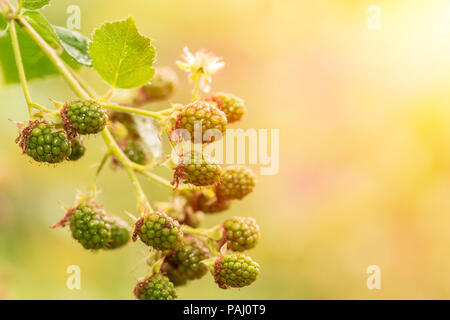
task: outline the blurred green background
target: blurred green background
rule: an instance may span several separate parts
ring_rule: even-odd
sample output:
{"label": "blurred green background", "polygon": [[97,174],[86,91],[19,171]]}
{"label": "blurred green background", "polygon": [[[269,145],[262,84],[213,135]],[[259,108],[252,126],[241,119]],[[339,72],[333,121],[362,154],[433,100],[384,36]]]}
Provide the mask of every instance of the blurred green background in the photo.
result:
{"label": "blurred green background", "polygon": [[[446,0],[309,1],[297,0],[184,0],[74,1],[58,0],[42,11],[53,24],[65,25],[68,4],[81,6],[81,31],[88,35],[104,21],[134,16],[140,32],[152,38],[158,53],[157,66],[173,66],[185,45],[192,49],[205,48],[224,58],[227,66],[214,77],[213,91],[233,92],[245,99],[249,110],[239,128],[280,128],[280,172],[272,176],[260,176],[256,191],[244,201],[234,203],[231,211],[206,219],[206,225],[211,226],[232,215],[254,216],[260,224],[263,238],[251,254],[262,266],[261,278],[253,285],[239,290],[219,290],[209,275],[178,290],[180,299],[309,299],[450,298],[450,90],[450,3]],[[26,120],[26,108],[20,87],[1,85],[0,95],[0,299],[130,299],[137,279],[145,273],[145,246],[138,242],[116,252],[87,252],[71,238],[68,229],[48,229],[64,214],[57,201],[72,204],[77,189],[85,190],[95,172],[92,165],[100,161],[104,147],[100,139],[91,137],[88,142],[89,154],[78,163],[67,163],[56,167],[31,163],[13,142],[18,133],[9,119]],[[99,198],[107,210],[126,219],[125,210],[135,213],[134,193],[125,173],[108,168],[99,180],[102,193]],[[60,77],[50,77],[31,83],[32,95],[37,102],[49,105],[48,98],[63,100],[75,97]],[[381,9],[381,31],[366,28],[367,6],[376,3]],[[368,290],[366,268],[374,264],[381,267],[381,290]],[[67,290],[68,265],[78,265],[81,269],[81,290]],[[148,197],[154,201],[166,200],[170,193],[158,185],[143,180]],[[184,73],[178,72],[182,83],[174,102],[183,102],[191,90]],[[100,93],[107,89],[101,80],[88,69],[81,72]]]}

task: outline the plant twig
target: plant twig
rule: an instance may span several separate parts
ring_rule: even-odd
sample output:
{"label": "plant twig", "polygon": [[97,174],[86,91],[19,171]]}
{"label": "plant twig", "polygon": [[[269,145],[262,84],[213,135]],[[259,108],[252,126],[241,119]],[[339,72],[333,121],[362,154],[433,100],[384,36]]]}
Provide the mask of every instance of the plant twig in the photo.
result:
{"label": "plant twig", "polygon": [[147,111],[149,110],[135,108],[127,107],[116,104],[101,104],[103,108],[118,111],[137,114],[145,116],[154,118],[160,120],[164,119],[164,117],[161,113],[157,112]]}

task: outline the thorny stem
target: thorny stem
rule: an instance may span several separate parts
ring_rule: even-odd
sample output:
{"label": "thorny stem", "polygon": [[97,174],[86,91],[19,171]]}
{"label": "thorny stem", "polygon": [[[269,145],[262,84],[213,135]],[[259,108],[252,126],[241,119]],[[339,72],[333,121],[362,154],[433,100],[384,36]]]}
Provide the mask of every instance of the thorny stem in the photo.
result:
{"label": "thorny stem", "polygon": [[105,104],[101,103],[102,108],[118,111],[137,114],[145,116],[154,118],[160,120],[164,119],[164,116],[159,112],[154,112],[142,109],[127,107],[115,104]]}
{"label": "thorny stem", "polygon": [[16,30],[15,25],[15,21],[11,20],[9,23],[10,27],[9,30],[11,38],[12,44],[13,49],[20,81],[22,86],[24,95],[27,103],[28,111],[30,118],[34,117],[33,116],[32,111],[32,104],[33,104],[30,93],[28,87],[24,68],[22,59]]}

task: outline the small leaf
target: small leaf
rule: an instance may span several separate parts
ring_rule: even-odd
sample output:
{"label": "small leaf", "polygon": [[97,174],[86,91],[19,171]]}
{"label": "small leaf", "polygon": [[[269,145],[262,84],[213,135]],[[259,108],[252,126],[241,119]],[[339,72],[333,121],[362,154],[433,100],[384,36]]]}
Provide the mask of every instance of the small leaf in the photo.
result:
{"label": "small leaf", "polygon": [[0,36],[2,35],[3,31],[5,31],[8,25],[8,23],[6,19],[3,14],[4,13],[0,11]]}
{"label": "small leaf", "polygon": [[93,66],[103,79],[107,82],[114,88],[123,88],[125,89],[138,87],[144,85],[153,77],[154,71],[152,67],[155,57],[155,50],[150,44],[150,39],[139,34],[132,17],[128,19],[110,23],[106,23],[96,30],[93,36],[93,40],[90,44],[90,51],[93,61]]}
{"label": "small leaf", "polygon": [[68,54],[79,63],[83,65],[91,67],[92,65],[92,59],[89,53],[89,39],[83,35],[76,31],[57,26],[52,26],[55,32],[59,41]]}
{"label": "small leaf", "polygon": [[32,10],[36,10],[41,8],[49,4],[50,0],[23,0],[23,7],[26,9]]}
{"label": "small leaf", "polygon": [[160,158],[162,155],[162,142],[159,136],[159,129],[154,123],[153,119],[144,117],[136,116],[135,119],[138,131],[141,137],[144,142],[149,148],[154,158]]}
{"label": "small leaf", "polygon": [[[41,50],[21,28],[17,28],[18,39],[26,75],[28,80],[39,78],[58,73],[58,71],[51,62]],[[3,77],[5,84],[14,83],[18,83],[19,79],[10,36],[0,37],[0,66],[3,72]]]}
{"label": "small leaf", "polygon": [[58,39],[56,34],[52,27],[44,16],[40,12],[36,11],[27,11],[23,13],[23,17],[27,20],[36,32],[48,43],[54,48],[58,47]]}

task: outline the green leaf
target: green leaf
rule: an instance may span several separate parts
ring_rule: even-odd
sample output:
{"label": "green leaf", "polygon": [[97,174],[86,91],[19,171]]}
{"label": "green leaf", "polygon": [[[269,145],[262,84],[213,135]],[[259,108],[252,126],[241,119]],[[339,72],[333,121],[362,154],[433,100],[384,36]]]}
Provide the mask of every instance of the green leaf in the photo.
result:
{"label": "green leaf", "polygon": [[68,54],[79,63],[83,65],[91,67],[92,65],[92,59],[89,53],[89,39],[83,35],[76,31],[57,26],[52,26],[55,32],[59,41]]}
{"label": "green leaf", "polygon": [[54,48],[58,48],[58,39],[56,34],[52,27],[44,16],[40,12],[36,11],[27,11],[22,14],[25,19],[42,38]]}
{"label": "green leaf", "polygon": [[114,88],[123,88],[125,89],[138,87],[144,85],[153,77],[154,71],[152,67],[155,57],[155,50],[150,44],[150,39],[139,34],[132,17],[128,19],[110,23],[106,23],[94,32],[93,40],[90,44],[90,53],[92,57],[93,66],[103,79],[107,82]]}
{"label": "green leaf", "polygon": [[4,13],[0,11],[0,36],[2,35],[2,31],[6,30],[6,29],[8,25],[8,23],[6,19],[3,14]]}
{"label": "green leaf", "polygon": [[[20,48],[26,75],[28,80],[39,78],[58,73],[57,69],[53,65],[41,50],[21,28],[16,28],[18,36]],[[5,84],[18,83],[19,79],[10,36],[0,37],[0,65],[3,72],[3,77]]]}
{"label": "green leaf", "polygon": [[41,8],[49,4],[50,0],[23,0],[23,7],[26,9],[32,10],[36,10]]}

